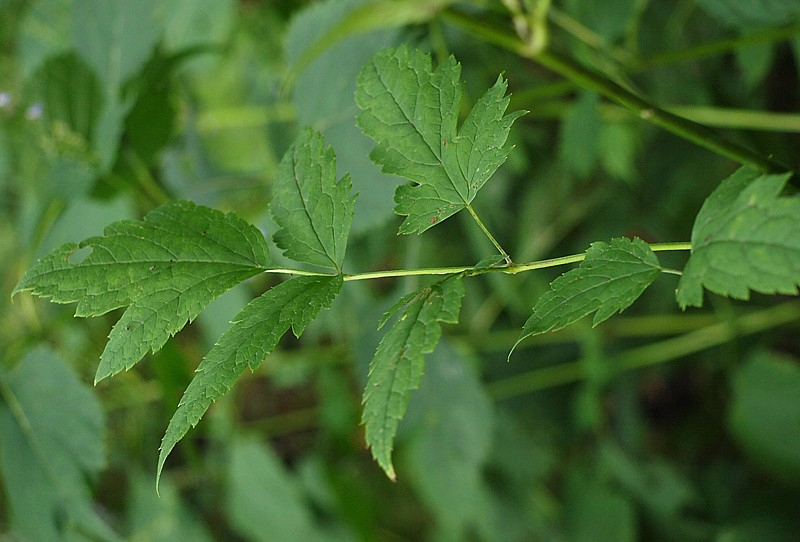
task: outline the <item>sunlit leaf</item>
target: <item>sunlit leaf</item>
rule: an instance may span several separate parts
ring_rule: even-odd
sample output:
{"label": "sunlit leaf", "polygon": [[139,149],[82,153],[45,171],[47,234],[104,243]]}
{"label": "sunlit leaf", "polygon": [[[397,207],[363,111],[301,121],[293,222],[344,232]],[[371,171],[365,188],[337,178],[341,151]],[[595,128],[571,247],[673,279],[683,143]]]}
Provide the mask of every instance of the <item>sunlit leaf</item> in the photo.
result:
{"label": "sunlit leaf", "polygon": [[88,238],[79,245],[68,242],[37,262],[21,279],[14,292],[29,290],[36,295],[49,297],[56,303],[77,303],[76,316],[97,316],[121,307],[129,307],[112,330],[95,377],[97,381],[135,365],[149,350],[156,351],[188,322],[192,320],[214,299],[238,283],[261,272],[270,262],[265,241],[259,230],[235,216],[185,202],[174,202],[161,207],[148,214],[143,221],[121,221],[106,227],[103,237]]}
{"label": "sunlit leaf", "polygon": [[505,145],[512,123],[525,112],[517,112],[505,115],[509,100],[505,94],[507,83],[502,77],[479,99],[459,129],[457,123],[462,93],[460,65],[451,56],[433,71],[430,56],[402,46],[381,51],[363,68],[359,77],[355,100],[363,111],[356,120],[362,131],[379,143],[369,155],[386,172],[406,178],[415,183],[399,186],[395,194],[396,212],[406,217],[400,228],[400,233],[421,233],[469,205],[485,183],[505,160],[511,148]]}

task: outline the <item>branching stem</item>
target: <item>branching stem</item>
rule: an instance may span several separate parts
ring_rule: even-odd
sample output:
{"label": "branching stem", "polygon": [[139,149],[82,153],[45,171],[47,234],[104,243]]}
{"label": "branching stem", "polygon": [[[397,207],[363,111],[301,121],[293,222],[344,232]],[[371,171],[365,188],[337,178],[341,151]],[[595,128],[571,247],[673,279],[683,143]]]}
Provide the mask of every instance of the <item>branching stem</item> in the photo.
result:
{"label": "branching stem", "polygon": [[[384,278],[394,278],[410,276],[425,276],[448,275],[460,273],[467,273],[471,275],[477,275],[492,272],[499,272],[507,274],[515,274],[528,271],[577,263],[585,259],[585,253],[571,255],[521,264],[511,264],[497,267],[479,268],[472,266],[464,266],[408,269],[388,270],[344,275],[344,281],[370,280]],[[654,252],[691,250],[691,244],[687,242],[675,242],[673,243],[656,243],[648,245]],[[265,273],[281,274],[301,276],[335,276],[335,274],[293,269],[276,268],[265,270]],[[664,272],[673,272],[665,268]],[[500,249],[506,257],[505,252]]]}
{"label": "branching stem", "polygon": [[440,12],[443,19],[489,42],[513,52],[524,58],[534,61],[584,88],[590,89],[623,106],[643,119],[713,152],[762,171],[772,172],[787,171],[787,167],[740,145],[727,140],[705,126],[690,121],[660,108],[643,97],[623,87],[611,79],[584,66],[575,61],[549,49],[534,51],[508,31],[496,27],[482,18],[451,9]]}

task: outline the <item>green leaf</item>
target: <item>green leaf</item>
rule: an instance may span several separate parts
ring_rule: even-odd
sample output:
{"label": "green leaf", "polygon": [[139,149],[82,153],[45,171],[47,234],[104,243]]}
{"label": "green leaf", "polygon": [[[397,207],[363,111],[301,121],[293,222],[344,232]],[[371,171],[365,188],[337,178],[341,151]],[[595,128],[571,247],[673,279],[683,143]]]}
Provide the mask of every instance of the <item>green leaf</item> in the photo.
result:
{"label": "green leaf", "polygon": [[126,523],[128,527],[128,541],[171,542],[178,540],[190,540],[194,542],[213,542],[214,538],[210,534],[199,516],[193,503],[183,500],[180,488],[166,480],[161,483],[159,495],[153,491],[151,475],[132,469],[126,478]]}
{"label": "green leaf", "polygon": [[766,352],[759,352],[735,370],[731,383],[733,398],[728,415],[728,425],[733,436],[746,454],[756,463],[782,481],[789,483],[800,480],[800,372],[796,360]]}
{"label": "green leaf", "polygon": [[647,244],[640,239],[614,238],[610,243],[600,242],[593,243],[586,253],[586,257],[579,267],[564,274],[551,283],[550,290],[540,297],[533,309],[533,313],[525,323],[521,334],[511,351],[527,337],[563,328],[594,312],[593,327],[631,305],[657,277],[660,271],[659,261]]}
{"label": "green leaf", "polygon": [[510,100],[505,94],[507,84],[501,76],[475,105],[457,133],[457,123],[462,91],[460,81],[460,66],[451,56],[433,72],[430,56],[417,51],[412,53],[404,46],[380,51],[360,72],[355,98],[362,111],[356,121],[364,133],[379,143],[369,155],[387,173],[398,175],[416,183],[399,186],[395,194],[396,212],[406,217],[400,228],[399,233],[421,233],[469,205],[479,190],[505,160],[510,150],[505,144],[511,125],[524,111],[503,116]]}
{"label": "green leaf", "polygon": [[354,212],[355,197],[350,197],[351,183],[348,174],[337,182],[334,151],[329,147],[325,148],[323,136],[309,128],[305,128],[285,155],[279,167],[273,190],[272,213],[276,222],[281,228],[274,236],[275,243],[284,250],[284,255],[297,261],[332,268],[340,273]]}
{"label": "green leaf", "polygon": [[[37,262],[23,277],[12,294],[25,290],[59,303],[78,302],[75,316],[96,316],[124,306],[129,306],[111,332],[96,374],[96,382],[133,366],[150,350],[156,351],[188,322],[192,320],[214,299],[238,283],[261,272],[270,262],[265,240],[257,229],[235,216],[188,202],[174,202],[153,210],[141,221],[119,221],[105,228],[103,237],[92,237],[79,244],[65,244]],[[90,249],[91,253],[79,263],[71,263]]]}
{"label": "green leaf", "polygon": [[[405,413],[411,392],[418,387],[424,370],[424,354],[432,352],[438,342],[441,332],[440,322],[457,323],[464,291],[460,275],[450,277],[418,291],[403,313],[382,339],[370,366],[366,389],[364,394],[362,423],[366,425],[366,441],[375,459],[390,479],[394,480],[396,476],[391,459],[394,438],[400,421]],[[399,309],[397,304],[390,311]]]}
{"label": "green leaf", "polygon": [[597,93],[584,90],[565,116],[559,133],[560,139],[559,150],[560,158],[569,169],[573,173],[580,178],[588,177],[594,169],[597,162],[603,124],[598,113],[599,97]]}
{"label": "green leaf", "polygon": [[316,525],[314,513],[297,477],[288,471],[278,456],[270,449],[254,439],[237,438],[233,443],[227,468],[228,474],[228,487],[226,503],[227,514],[233,527],[244,539],[258,542],[283,541],[316,541],[331,540]]}
{"label": "green leaf", "polygon": [[158,466],[158,477],[170,452],[189,430],[196,425],[213,402],[231,389],[246,367],[255,370],[269,353],[273,351],[282,335],[291,327],[295,336],[299,337],[322,308],[329,308],[342,287],[343,279],[341,275],[327,277],[305,276],[293,278],[272,288],[246,305],[233,321],[232,325],[205,357],[197,369],[197,374],[187,388],[162,440]]}
{"label": "green leaf", "polygon": [[161,24],[159,12],[162,8],[158,0],[142,0],[135,2],[124,0],[74,0],[72,14],[73,43],[78,52],[85,58],[110,93],[117,93],[124,82],[143,66],[158,41],[161,31]]}
{"label": "green leaf", "polygon": [[796,294],[800,279],[800,197],[778,197],[791,174],[760,175],[746,169],[740,169],[725,181],[708,197],[697,216],[692,233],[692,253],[682,274],[676,297],[681,307],[701,306],[703,301],[703,287],[715,293],[737,299],[748,299],[751,290],[766,294]]}
{"label": "green leaf", "polygon": [[6,489],[8,520],[24,540],[66,540],[70,530],[78,529],[94,540],[108,540],[117,538],[94,512],[87,481],[97,475],[105,463],[104,422],[100,405],[90,388],[81,383],[63,361],[51,350],[41,347],[30,351],[12,372],[0,368],[0,473]]}
{"label": "green leaf", "polygon": [[428,359],[428,366],[404,422],[404,429],[415,421],[414,434],[407,446],[405,457],[409,472],[409,482],[416,488],[420,498],[434,512],[438,522],[452,527],[459,535],[455,539],[467,539],[466,529],[476,527],[480,522],[480,518],[488,515],[487,502],[492,498],[483,479],[483,471],[492,445],[494,415],[492,402],[472,364],[445,340],[442,340]]}

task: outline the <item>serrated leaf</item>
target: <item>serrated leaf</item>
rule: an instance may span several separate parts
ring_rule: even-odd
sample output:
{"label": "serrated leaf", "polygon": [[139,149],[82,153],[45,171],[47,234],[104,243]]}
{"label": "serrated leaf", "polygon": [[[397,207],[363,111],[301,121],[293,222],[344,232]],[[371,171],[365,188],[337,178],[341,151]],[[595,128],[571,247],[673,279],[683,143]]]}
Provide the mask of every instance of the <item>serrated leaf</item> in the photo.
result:
{"label": "serrated leaf", "polygon": [[275,243],[284,251],[284,255],[297,261],[334,269],[340,272],[354,212],[355,197],[350,197],[351,183],[348,174],[336,182],[335,156],[331,147],[325,147],[323,136],[309,128],[304,128],[281,162],[273,190],[272,213],[276,222],[282,227],[274,236]]}
{"label": "serrated leaf", "polygon": [[323,307],[328,309],[343,285],[343,279],[341,275],[327,277],[303,276],[291,279],[272,288],[246,305],[233,321],[231,327],[219,340],[197,368],[197,374],[187,388],[162,440],[158,469],[159,477],[168,454],[190,429],[196,425],[213,402],[231,389],[246,367],[255,370],[269,353],[273,351],[279,340],[288,329],[292,328],[294,335],[298,338]]}
{"label": "serrated leaf", "polygon": [[0,471],[6,492],[6,520],[24,540],[68,540],[80,530],[87,540],[114,540],[116,536],[94,512],[88,482],[99,473],[105,462],[103,410],[90,388],[80,382],[69,368],[52,350],[38,347],[29,352],[15,369],[9,372],[0,367]]}
{"label": "serrated leaf", "polygon": [[[192,320],[214,299],[240,282],[261,272],[270,262],[265,240],[256,228],[235,216],[188,202],[174,202],[153,210],[141,221],[119,221],[105,228],[103,237],[92,237],[78,245],[68,242],[37,262],[23,277],[12,294],[26,290],[59,303],[77,302],[76,316],[96,316],[124,306],[128,308],[112,330],[96,374],[96,381],[133,367],[149,350],[156,351],[188,322]],[[90,248],[91,253],[77,264],[70,261]]]}
{"label": "serrated leaf", "polygon": [[[366,441],[375,459],[390,479],[394,480],[396,476],[391,459],[394,438],[400,421],[405,413],[411,392],[418,387],[424,370],[424,355],[433,351],[440,337],[441,331],[440,323],[457,323],[464,291],[461,275],[456,275],[422,289],[408,305],[403,313],[382,339],[371,362],[363,402],[362,422],[365,426]],[[389,312],[399,308],[396,304]]]}
{"label": "serrated leaf", "polygon": [[380,51],[361,71],[355,96],[357,104],[363,110],[356,120],[362,131],[378,143],[369,156],[386,172],[403,177],[416,183],[399,186],[395,194],[396,213],[407,217],[400,227],[399,233],[421,233],[464,208],[473,200],[479,190],[505,160],[510,150],[505,144],[511,125],[524,111],[504,115],[510,99],[505,94],[507,84],[502,77],[477,102],[457,132],[457,122],[462,93],[460,81],[460,66],[452,56],[432,71],[430,56],[418,51],[412,52],[403,47]]}
{"label": "serrated leaf", "polygon": [[681,276],[676,296],[681,308],[703,305],[703,287],[712,292],[737,299],[749,299],[750,290],[766,294],[797,294],[800,283],[800,197],[778,197],[792,174],[759,175],[746,169],[740,169],[722,183],[707,199],[697,216],[692,233],[692,253]]}
{"label": "serrated leaf", "polygon": [[593,325],[595,326],[631,305],[658,276],[660,268],[657,258],[647,244],[640,239],[614,238],[610,243],[598,242],[592,244],[580,266],[560,276],[551,283],[550,290],[540,297],[533,309],[533,313],[525,323],[521,334],[511,351],[527,337],[563,328],[594,312]]}

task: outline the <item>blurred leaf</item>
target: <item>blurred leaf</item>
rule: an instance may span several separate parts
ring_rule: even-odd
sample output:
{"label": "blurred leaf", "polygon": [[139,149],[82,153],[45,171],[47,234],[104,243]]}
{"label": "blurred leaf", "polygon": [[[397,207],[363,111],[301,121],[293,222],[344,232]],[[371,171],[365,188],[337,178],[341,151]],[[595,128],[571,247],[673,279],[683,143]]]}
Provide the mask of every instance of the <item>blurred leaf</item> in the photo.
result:
{"label": "blurred leaf", "polygon": [[800,19],[800,5],[794,0],[698,0],[698,5],[710,15],[725,24],[738,27],[773,26],[795,23]]}
{"label": "blurred leaf", "polygon": [[731,375],[731,384],[733,397],[728,414],[728,423],[731,433],[742,448],[753,461],[782,481],[800,481],[800,368],[796,360],[767,352],[759,352],[751,357]]}
{"label": "blurred leaf", "polygon": [[[243,280],[261,272],[270,262],[264,238],[258,230],[235,216],[185,202],[174,202],[161,207],[148,214],[143,221],[121,221],[106,227],[103,237],[88,238],[79,245],[72,243],[65,244],[37,262],[21,279],[14,292],[29,290],[36,295],[49,297],[56,303],[77,303],[76,316],[97,316],[120,307],[129,306],[111,332],[96,375],[97,381],[134,366],[149,350],[156,351],[189,321],[194,319],[212,300]],[[86,256],[80,263],[72,263],[74,258]]]}
{"label": "blurred leaf", "polygon": [[336,181],[335,155],[330,147],[326,148],[322,135],[306,127],[300,134],[281,162],[273,188],[272,213],[280,228],[274,236],[275,243],[284,251],[284,255],[297,261],[334,269],[339,272],[343,263],[349,232],[353,217],[355,197],[350,195],[352,186],[348,174]]}
{"label": "blurred leaf", "polygon": [[474,529],[487,513],[486,505],[491,496],[483,479],[483,469],[491,444],[493,433],[493,404],[468,361],[446,342],[442,340],[428,359],[427,368],[405,421],[411,425],[416,420],[415,432],[406,449],[410,480],[439,523],[462,539],[470,527]]}
{"label": "blurred leaf", "polygon": [[99,121],[94,143],[100,158],[101,165],[106,168],[110,167],[116,154],[125,118],[132,102],[122,95],[122,85],[143,67],[161,35],[161,22],[157,13],[161,2],[157,0],[143,0],[132,2],[125,0],[74,0],[72,14],[73,42],[76,50],[94,71],[100,82],[105,98],[105,107]]}
{"label": "blurred leaf", "polygon": [[33,0],[30,4],[21,24],[18,41],[19,63],[22,72],[25,77],[30,76],[47,58],[67,52],[71,46],[71,13],[73,0]]}
{"label": "blurred leaf", "polygon": [[599,139],[599,150],[600,159],[605,170],[608,174],[621,180],[632,184],[638,181],[635,162],[638,149],[640,145],[641,132],[631,123],[614,123],[603,125]]}
{"label": "blurred leaf", "polygon": [[636,459],[613,442],[604,442],[601,446],[600,451],[604,466],[606,466],[622,488],[633,496],[664,521],[675,525],[675,532],[679,532],[677,525],[690,510],[702,502],[699,495],[689,479],[679,472],[676,466],[659,459],[649,461]]}
{"label": "blurred leaf", "polygon": [[137,99],[125,118],[125,130],[126,140],[134,149],[140,159],[147,165],[156,164],[158,154],[169,144],[177,129],[179,106],[173,82],[175,66],[178,62],[172,58],[156,57],[146,68],[140,77],[134,80],[133,85]]}
{"label": "blurred leaf", "polygon": [[288,472],[271,450],[254,440],[237,439],[233,442],[228,469],[228,487],[225,507],[234,529],[248,540],[269,542],[322,541],[336,540],[317,527],[310,505],[299,485],[295,476]]}
{"label": "blurred leaf", "polygon": [[346,20],[353,10],[373,4],[360,0],[329,0],[314,3],[299,13],[292,21],[286,36],[286,57],[292,69],[299,72],[292,88],[292,101],[297,111],[298,124],[313,126],[322,132],[335,150],[339,171],[349,171],[358,198],[352,228],[353,234],[364,234],[383,224],[393,216],[392,195],[399,181],[396,177],[381,173],[379,167],[370,160],[368,154],[372,147],[372,141],[359,131],[353,120],[358,112],[353,96],[359,71],[375,52],[396,42],[400,35],[400,31],[388,29],[361,34],[353,34],[339,40],[323,51],[303,68],[300,64],[312,45],[322,35]]}
{"label": "blurred leaf", "polygon": [[67,200],[84,195],[89,191],[97,175],[98,158],[94,148],[97,123],[103,111],[104,97],[100,90],[97,79],[91,69],[73,53],[48,58],[32,76],[27,85],[28,99],[42,107],[42,121],[45,126],[46,140],[42,142],[50,167],[48,187],[53,196]]}
{"label": "blurred leaf", "polygon": [[[440,337],[441,331],[440,322],[457,324],[464,288],[460,276],[453,276],[419,290],[390,330],[384,335],[370,364],[368,379],[364,393],[362,422],[366,427],[366,441],[375,459],[391,480],[397,478],[390,458],[398,425],[405,413],[411,392],[418,387],[424,371],[424,355],[433,351]],[[398,306],[389,310],[398,310]]]}
{"label": "blurred leaf", "polygon": [[764,83],[765,78],[769,72],[772,65],[773,56],[773,47],[771,43],[763,45],[737,49],[736,54],[737,65],[742,74],[744,81],[750,89],[755,89]]}
{"label": "blurred leaf", "polygon": [[163,3],[159,8],[163,10],[164,26],[164,44],[166,48],[175,51],[192,47],[205,45],[211,43],[221,43],[227,36],[231,25],[234,20],[237,5],[234,0],[172,0]]}
{"label": "blurred leaf", "polygon": [[158,15],[161,3],[159,0],[139,0],[135,2],[124,0],[73,0],[72,25],[74,46],[78,52],[94,70],[101,82],[104,90],[109,96],[117,94],[123,83],[143,67],[159,38],[161,31],[161,22]]}
{"label": "blurred leaf", "polygon": [[452,56],[432,71],[430,56],[417,51],[412,52],[404,45],[397,49],[390,48],[376,54],[359,75],[356,102],[363,111],[357,118],[359,128],[378,143],[369,156],[386,172],[404,177],[415,183],[399,186],[395,194],[396,213],[407,217],[400,228],[399,233],[421,233],[469,205],[486,182],[506,159],[511,147],[505,145],[511,125],[524,111],[505,115],[509,99],[505,94],[507,84],[501,76],[474,106],[458,132],[457,123],[462,92],[460,66]]}
{"label": "blurred leaf", "polygon": [[622,37],[630,20],[638,14],[639,6],[637,0],[568,0],[565,4],[573,16],[584,25],[602,36],[607,42],[611,43]]}
{"label": "blurred leaf", "polygon": [[566,166],[579,178],[589,177],[597,161],[602,127],[597,108],[599,103],[599,97],[595,92],[583,91],[563,119],[560,136],[559,156]]}
{"label": "blurred leaf", "polygon": [[168,426],[162,441],[158,465],[158,478],[170,452],[189,430],[196,425],[213,402],[230,390],[246,367],[255,370],[274,349],[283,334],[290,328],[298,339],[309,323],[314,320],[322,308],[329,308],[343,285],[342,275],[326,277],[304,276],[293,278],[274,287],[249,303],[234,319],[230,328],[217,342],[213,349],[207,354],[197,369],[197,374],[186,390]]}
{"label": "blurred leaf", "polygon": [[614,238],[610,243],[598,242],[592,243],[579,267],[562,275],[551,283],[550,290],[540,297],[533,309],[533,313],[525,323],[523,329],[512,350],[525,338],[550,331],[561,329],[596,311],[592,324],[595,326],[628,307],[638,298],[660,273],[659,262],[649,246],[640,239]]}
{"label": "blurred leaf", "polygon": [[128,515],[129,542],[171,542],[177,540],[190,540],[194,542],[211,542],[213,538],[203,524],[181,498],[179,493],[173,484],[166,480],[162,482],[158,496],[153,490],[151,477],[134,471],[129,478],[128,503],[127,507]]}
{"label": "blurred leaf", "polygon": [[571,542],[591,542],[598,541],[633,542],[638,540],[636,512],[632,503],[619,492],[595,477],[579,471],[574,471],[568,474],[568,486],[565,510],[565,528],[567,535],[566,539]]}
{"label": "blurred leaf", "polygon": [[792,174],[761,175],[742,168],[726,179],[706,200],[696,218],[692,232],[692,254],[684,269],[677,291],[677,300],[681,307],[701,306],[703,301],[703,287],[715,293],[737,299],[748,299],[751,290],[767,294],[796,294],[800,279],[800,197],[778,197]]}
{"label": "blurred leaf", "polygon": [[112,222],[121,218],[133,218],[136,213],[131,199],[124,196],[109,200],[98,200],[85,197],[77,197],[71,200],[50,229],[47,235],[38,248],[37,255],[40,257],[66,243],[78,241],[93,236],[101,235],[105,226]]}
{"label": "blurred leaf", "polygon": [[104,465],[105,457],[103,414],[97,400],[89,388],[77,380],[74,374],[53,351],[40,347],[30,351],[12,372],[0,368],[0,469],[5,486],[11,524],[25,540],[46,541],[65,540],[71,533],[80,532],[97,540],[117,540],[116,536],[95,513],[86,480],[95,477]]}

